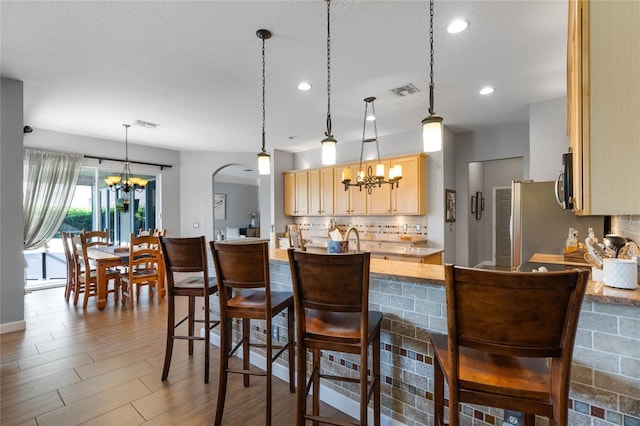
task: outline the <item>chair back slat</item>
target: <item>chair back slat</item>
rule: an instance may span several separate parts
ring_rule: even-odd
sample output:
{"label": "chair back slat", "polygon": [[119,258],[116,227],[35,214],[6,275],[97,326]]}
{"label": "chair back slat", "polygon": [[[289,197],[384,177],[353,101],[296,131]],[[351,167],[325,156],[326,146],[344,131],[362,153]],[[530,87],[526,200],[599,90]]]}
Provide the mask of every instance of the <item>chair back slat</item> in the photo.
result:
{"label": "chair back slat", "polygon": [[83,229],[82,233],[85,239],[87,247],[100,246],[109,246],[109,236],[108,231],[106,228],[102,231],[87,231]]}
{"label": "chair back slat", "polygon": [[457,344],[479,350],[506,355],[528,357],[559,357],[569,341],[573,345],[573,336],[569,335],[580,311],[586,280],[576,271],[537,273],[501,272],[456,267],[448,264],[445,268],[445,277],[447,296],[448,327],[450,337],[457,336]]}
{"label": "chair back slat", "polygon": [[[330,254],[324,254],[304,252],[289,248],[289,255],[292,279],[294,283],[294,291],[303,307],[307,309],[323,310],[337,312],[361,312],[363,308],[363,301],[367,306],[368,296],[370,253]],[[331,283],[339,283],[339,285],[328,285]]]}

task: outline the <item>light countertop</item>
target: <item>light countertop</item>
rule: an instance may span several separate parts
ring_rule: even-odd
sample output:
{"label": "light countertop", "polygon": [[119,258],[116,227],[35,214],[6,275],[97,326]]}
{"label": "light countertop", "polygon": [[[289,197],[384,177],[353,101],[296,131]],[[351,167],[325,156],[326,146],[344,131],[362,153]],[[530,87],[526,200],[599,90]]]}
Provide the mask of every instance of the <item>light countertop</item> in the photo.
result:
{"label": "light countertop", "polygon": [[[444,285],[444,269],[442,265],[423,264],[381,259],[371,259],[370,272],[375,278],[430,284],[437,284]],[[606,286],[600,282],[589,281],[584,299],[607,304],[623,305],[640,307],[640,290],[627,290],[611,288]],[[534,255],[530,260],[536,262],[563,263],[563,255]],[[277,261],[288,262],[287,252],[283,249],[271,249],[271,259]]]}

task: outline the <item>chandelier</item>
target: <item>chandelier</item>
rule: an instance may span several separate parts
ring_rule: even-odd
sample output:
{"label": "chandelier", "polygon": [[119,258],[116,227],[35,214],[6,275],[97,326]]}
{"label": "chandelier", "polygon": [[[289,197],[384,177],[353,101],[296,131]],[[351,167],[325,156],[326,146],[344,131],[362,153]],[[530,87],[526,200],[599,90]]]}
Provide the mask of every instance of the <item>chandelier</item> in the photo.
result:
{"label": "chandelier", "polygon": [[118,176],[113,175],[106,178],[104,180],[111,190],[115,192],[121,190],[128,194],[132,190],[142,191],[147,183],[148,181],[144,179],[135,177],[132,174],[130,168],[130,163],[128,157],[128,132],[129,124],[122,124],[125,128],[125,160],[121,174]]}
{"label": "chandelier", "polygon": [[326,123],[327,129],[325,133],[326,138],[321,141],[322,153],[322,165],[333,165],[336,161],[336,146],[337,142],[332,134],[331,111],[330,113],[331,99],[331,84],[330,73],[331,69],[330,64],[331,54],[330,45],[331,40],[330,35],[330,5],[331,1],[327,0],[327,114]]}
{"label": "chandelier", "polygon": [[442,150],[443,136],[443,118],[435,114],[434,109],[434,53],[433,30],[434,4],[434,0],[430,0],[430,73],[429,96],[429,116],[422,120],[423,132],[423,148],[424,152],[433,152]]}
{"label": "chandelier", "polygon": [[[377,126],[377,118],[374,105],[375,97],[368,97],[364,99],[365,104],[362,141],[358,173],[356,177],[355,183],[351,183],[350,168],[345,168],[342,173],[342,182],[346,191],[351,187],[358,187],[361,192],[364,187],[369,195],[372,193],[372,189],[376,187],[382,187],[383,184],[390,184],[392,190],[399,185],[399,180],[402,179],[402,169],[401,165],[396,165],[390,168],[388,180],[385,180],[385,173],[384,166],[380,160]],[[364,145],[375,141],[377,157],[377,163],[374,176],[373,169],[369,164],[366,175],[363,169],[363,164]],[[366,138],[366,131],[367,121],[373,121],[374,134],[374,138]],[[370,103],[371,105],[371,115],[368,114],[368,109]]]}
{"label": "chandelier", "polygon": [[265,40],[271,37],[270,31],[263,29],[259,29],[256,33],[257,37],[262,40],[262,139],[261,152],[257,154],[258,158],[258,170],[260,175],[270,175],[270,156],[268,152],[266,152],[265,145]]}

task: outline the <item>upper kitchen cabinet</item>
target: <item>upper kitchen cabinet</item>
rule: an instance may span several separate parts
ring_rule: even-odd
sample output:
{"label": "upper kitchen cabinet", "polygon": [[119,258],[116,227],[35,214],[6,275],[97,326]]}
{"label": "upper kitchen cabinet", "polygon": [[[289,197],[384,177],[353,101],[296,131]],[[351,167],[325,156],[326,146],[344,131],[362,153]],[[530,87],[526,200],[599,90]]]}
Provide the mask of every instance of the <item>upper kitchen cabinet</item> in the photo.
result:
{"label": "upper kitchen cabinet", "polygon": [[392,214],[407,215],[422,215],[426,214],[426,154],[419,154],[406,157],[400,157],[392,159],[391,166],[401,165],[402,169],[403,178],[399,181],[398,186],[391,191],[391,203]]}
{"label": "upper kitchen cabinet", "polygon": [[568,69],[568,127],[573,158],[574,210],[578,215],[600,215],[638,214],[640,210],[640,103],[640,7],[639,1],[603,1],[569,0]]}
{"label": "upper kitchen cabinet", "polygon": [[284,214],[287,216],[305,216],[309,214],[308,205],[308,171],[299,171],[295,172],[284,172]]}
{"label": "upper kitchen cabinet", "polygon": [[309,215],[333,215],[334,211],[333,201],[334,195],[334,177],[332,168],[324,168],[322,169],[310,170],[308,173],[308,185],[309,191],[308,195]]}

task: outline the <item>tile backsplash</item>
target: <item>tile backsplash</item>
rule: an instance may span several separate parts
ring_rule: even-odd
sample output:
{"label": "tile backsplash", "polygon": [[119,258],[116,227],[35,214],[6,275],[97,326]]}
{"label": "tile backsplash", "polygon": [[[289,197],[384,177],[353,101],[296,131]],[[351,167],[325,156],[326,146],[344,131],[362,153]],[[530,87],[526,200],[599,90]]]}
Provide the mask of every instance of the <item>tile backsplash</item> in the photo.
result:
{"label": "tile backsplash", "polygon": [[629,239],[630,239],[639,244],[640,244],[640,215],[623,215],[619,216],[612,216],[611,221],[611,229],[613,233],[619,234],[624,236]]}
{"label": "tile backsplash", "polygon": [[[352,226],[356,228],[359,234],[361,239],[382,240],[393,240],[397,239],[402,235],[406,235],[417,238],[427,239],[428,235],[425,217],[421,216],[404,216],[376,217],[372,216],[368,217],[363,216],[359,217],[354,216],[352,217],[335,217],[336,227],[344,234],[348,228]],[[310,217],[299,217],[294,219],[296,224],[305,234],[305,239],[309,236],[328,236],[330,218]]]}

